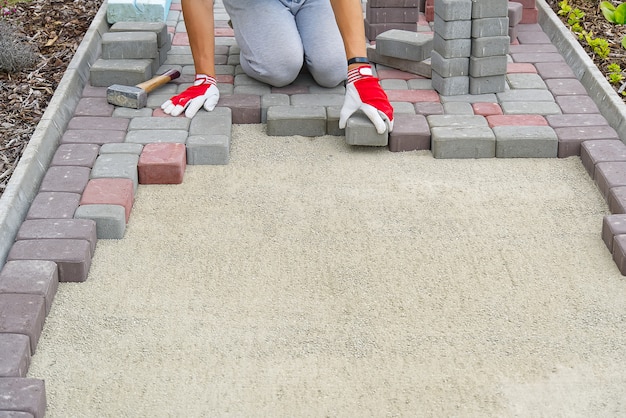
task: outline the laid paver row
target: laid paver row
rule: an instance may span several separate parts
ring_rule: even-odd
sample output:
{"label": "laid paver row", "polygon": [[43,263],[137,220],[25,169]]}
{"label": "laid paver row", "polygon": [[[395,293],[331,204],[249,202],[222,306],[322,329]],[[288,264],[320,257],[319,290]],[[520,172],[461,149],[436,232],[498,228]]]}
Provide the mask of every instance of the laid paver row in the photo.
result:
{"label": "laid paver row", "polygon": [[[622,273],[626,275],[626,146],[610,126],[538,24],[521,24],[517,29],[519,43],[510,46],[506,77],[509,89],[502,93],[483,95],[439,96],[428,79],[380,65],[375,69],[396,111],[394,131],[386,138],[377,137],[366,120],[352,117],[348,132],[338,129],[338,115],[344,95],[343,87],[324,89],[317,86],[305,72],[290,87],[271,88],[245,76],[238,65],[238,50],[223,14],[218,13],[216,58],[221,99],[215,112],[198,114],[193,120],[167,117],[159,108],[161,103],[190,84],[195,73],[178,1],[174,1],[167,21],[173,44],[160,71],[173,67],[180,68],[183,76],[151,95],[146,109],[115,108],[106,102],[106,88],[87,86],[13,246],[0,275],[0,350],[7,355],[0,357],[0,393],[9,393],[10,404],[0,402],[0,410],[24,411],[34,416],[43,416],[45,409],[45,389],[42,381],[26,378],[27,369],[60,281],[85,281],[98,238],[123,238],[138,184],[181,182],[186,164],[228,164],[231,123],[267,123],[268,134],[346,135],[346,143],[388,144],[390,151],[431,150],[436,158],[519,157],[566,157],[580,155],[582,162],[604,196],[613,215],[605,216],[601,234]],[[147,166],[139,164],[143,156],[149,160]]]}

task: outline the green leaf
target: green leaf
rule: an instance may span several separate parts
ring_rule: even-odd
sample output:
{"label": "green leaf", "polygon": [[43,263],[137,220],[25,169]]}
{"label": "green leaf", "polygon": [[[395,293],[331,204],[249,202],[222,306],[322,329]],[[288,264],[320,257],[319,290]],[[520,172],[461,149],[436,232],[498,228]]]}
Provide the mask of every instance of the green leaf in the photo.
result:
{"label": "green leaf", "polygon": [[615,18],[614,14],[615,10],[615,6],[611,3],[607,1],[602,1],[600,4],[600,8],[604,16],[609,22],[614,23],[615,23]]}
{"label": "green leaf", "polygon": [[626,49],[626,36],[622,38],[621,43],[622,47]]}
{"label": "green leaf", "polygon": [[620,3],[615,10],[614,15],[615,23],[622,25],[626,23],[626,3]]}

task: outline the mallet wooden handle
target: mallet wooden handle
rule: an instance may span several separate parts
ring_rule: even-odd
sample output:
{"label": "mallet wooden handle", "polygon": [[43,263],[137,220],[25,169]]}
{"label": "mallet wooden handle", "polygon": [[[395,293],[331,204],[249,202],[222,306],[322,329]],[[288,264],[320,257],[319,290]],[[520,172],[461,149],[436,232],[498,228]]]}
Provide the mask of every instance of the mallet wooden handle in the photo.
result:
{"label": "mallet wooden handle", "polygon": [[163,74],[158,76],[153,77],[153,78],[142,83],[136,85],[136,87],[140,88],[148,93],[157,88],[163,85],[176,78],[180,77],[180,72],[174,69],[170,69]]}

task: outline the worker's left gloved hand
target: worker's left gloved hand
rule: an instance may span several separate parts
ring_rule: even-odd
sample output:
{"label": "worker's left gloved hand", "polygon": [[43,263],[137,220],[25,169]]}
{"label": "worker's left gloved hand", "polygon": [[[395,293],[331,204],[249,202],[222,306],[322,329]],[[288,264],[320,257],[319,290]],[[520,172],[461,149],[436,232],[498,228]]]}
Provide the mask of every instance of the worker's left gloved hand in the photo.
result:
{"label": "worker's left gloved hand", "polygon": [[362,110],[374,125],[379,134],[383,134],[387,128],[390,133],[393,128],[393,109],[386,94],[380,85],[378,78],[374,77],[370,65],[364,65],[353,69],[348,72],[348,78],[346,88],[346,94],[343,106],[340,113],[339,128],[344,129],[350,116],[358,110]]}
{"label": "worker's left gloved hand", "polygon": [[165,113],[174,116],[178,116],[185,110],[185,117],[192,118],[202,106],[208,111],[213,111],[219,100],[219,91],[217,87],[215,78],[204,74],[197,74],[193,85],[180,94],[173,97],[164,103],[161,107]]}

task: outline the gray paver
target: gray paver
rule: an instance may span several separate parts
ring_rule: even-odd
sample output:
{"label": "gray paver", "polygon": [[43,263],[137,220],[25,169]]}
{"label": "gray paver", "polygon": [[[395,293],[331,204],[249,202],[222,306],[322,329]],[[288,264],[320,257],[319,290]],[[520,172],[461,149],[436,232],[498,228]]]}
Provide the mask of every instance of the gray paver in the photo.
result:
{"label": "gray paver", "polygon": [[350,145],[371,146],[388,146],[389,134],[387,130],[382,134],[378,134],[374,126],[367,117],[367,116],[360,111],[358,111],[348,118],[345,130],[345,142]]}
{"label": "gray paver", "polygon": [[232,124],[232,112],[230,108],[226,107],[217,107],[211,112],[206,112],[198,114],[192,119],[189,129],[189,136],[200,135],[222,135],[231,136]]}
{"label": "gray paver", "polygon": [[[505,55],[500,55],[496,56],[479,57],[473,56],[469,57],[469,75],[473,77],[486,77],[498,75],[501,76],[505,75],[507,70],[507,59]],[[500,89],[495,91],[496,92],[504,91],[504,85]],[[484,94],[481,92],[477,94]]]}
{"label": "gray paver", "polygon": [[506,55],[509,51],[510,38],[507,36],[495,36],[491,37],[484,37],[472,39],[471,46],[471,55],[475,57],[486,57],[502,55]]}
{"label": "gray paver", "polygon": [[326,132],[326,109],[322,106],[271,106],[267,112],[267,134],[273,136],[285,136],[294,135],[311,136],[309,137],[324,135]]}
{"label": "gray paver", "polygon": [[379,54],[390,57],[420,62],[428,58],[433,48],[433,35],[431,34],[394,29],[384,32],[376,37],[376,49]]}
{"label": "gray paver", "polygon": [[518,73],[514,74],[506,74],[507,81],[509,85],[512,89],[547,89],[547,85],[543,80],[538,74],[522,73]]}
{"label": "gray paver", "polygon": [[115,143],[105,144],[100,147],[100,155],[109,154],[133,154],[140,155],[143,149],[143,144],[124,142],[126,143]]}
{"label": "gray paver", "polygon": [[229,163],[230,149],[230,136],[215,134],[207,135],[195,135],[188,138],[186,148],[187,152],[186,154],[187,164],[192,165],[225,165]]}
{"label": "gray paver", "polygon": [[[453,58],[443,58],[437,51],[433,50],[431,56],[431,65],[432,71],[437,73],[438,76],[445,78],[459,76],[468,76],[470,63],[469,57]],[[428,85],[432,89],[432,80]]]}
{"label": "gray paver", "polygon": [[465,95],[469,93],[469,76],[461,76],[443,77],[433,70],[431,79],[433,88],[441,95],[444,96]]}
{"label": "gray paver", "polygon": [[471,11],[471,15],[473,19],[477,19],[491,17],[501,17],[508,16],[508,0],[472,0],[473,5]]}
{"label": "gray paver", "polygon": [[509,21],[508,17],[496,17],[492,18],[472,19],[471,36],[474,38],[478,38],[496,36],[504,36],[508,34],[509,25]]}
{"label": "gray paver", "polygon": [[150,32],[109,32],[102,35],[102,58],[107,59],[155,59],[158,55],[158,50],[157,37],[156,33]]}
{"label": "gray paver", "polygon": [[187,130],[136,130],[134,131],[130,131],[126,134],[125,139],[126,142],[136,143],[145,145],[151,143],[169,142],[170,143],[186,143],[188,134]]}
{"label": "gray paver", "polygon": [[490,158],[495,157],[495,150],[496,142],[494,132],[488,127],[456,127],[444,126],[431,128],[431,147],[434,158],[456,158],[460,159],[475,158]]}
{"label": "gray paver", "polygon": [[[96,161],[92,170],[91,175],[91,179],[104,178],[123,178],[130,179],[133,183],[135,195],[138,187],[138,176],[137,167],[139,159],[139,156],[132,154],[105,154],[99,156]],[[138,132],[146,132],[144,131],[135,131]]]}
{"label": "gray paver", "polygon": [[556,158],[558,150],[558,139],[556,134],[551,127],[543,126],[497,126],[492,129],[496,137],[496,157],[503,158]]}
{"label": "gray paver", "polygon": [[469,78],[469,94],[482,94],[503,92],[506,87],[506,78],[504,74],[500,75],[496,75],[475,77],[470,75]]}
{"label": "gray paver", "polygon": [[148,59],[137,59],[133,60],[125,59],[118,59],[112,60],[99,59],[93,65],[90,70],[90,85],[98,87],[107,87],[114,84],[131,85],[135,85],[143,82],[151,78],[153,74],[152,68],[153,64],[152,60]]}
{"label": "gray paver", "polygon": [[472,17],[472,0],[439,0],[434,2],[434,13],[442,19],[447,21],[462,20],[470,20]]}
{"label": "gray paver", "polygon": [[188,130],[191,120],[185,117],[176,118],[172,117],[138,117],[132,119],[128,127],[128,131],[137,130]]}
{"label": "gray paver", "polygon": [[468,38],[466,39],[453,39],[447,40],[435,33],[433,40],[433,50],[438,52],[443,58],[457,58],[468,57],[471,55],[472,45],[472,40]]}
{"label": "gray paver", "polygon": [[82,205],[78,207],[75,213],[75,218],[80,219],[87,219],[95,221],[96,225],[96,233],[98,239],[121,239],[124,237],[126,226],[125,208],[121,205],[103,204],[90,204],[88,205]]}
{"label": "gray paver", "polygon": [[519,114],[542,115],[560,114],[561,110],[559,106],[552,101],[539,101],[533,102],[511,101],[507,101],[505,102],[501,102],[501,106],[504,114]]}

